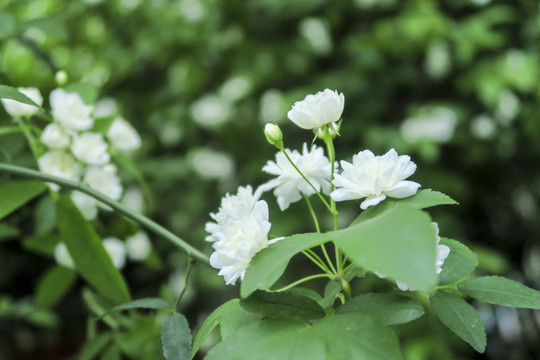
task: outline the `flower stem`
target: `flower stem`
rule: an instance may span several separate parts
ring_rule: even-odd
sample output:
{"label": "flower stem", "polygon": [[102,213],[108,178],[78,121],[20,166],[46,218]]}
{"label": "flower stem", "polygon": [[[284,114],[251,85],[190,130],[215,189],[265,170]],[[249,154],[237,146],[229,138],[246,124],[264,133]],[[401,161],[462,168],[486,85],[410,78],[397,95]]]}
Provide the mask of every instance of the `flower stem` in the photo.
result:
{"label": "flower stem", "polygon": [[332,280],[334,279],[334,276],[327,274],[317,274],[315,275],[309,276],[296,281],[282,288],[275,290],[272,291],[275,292],[280,292],[285,291],[296,286],[300,284],[314,279],[326,277]]}
{"label": "flower stem", "polygon": [[303,250],[302,253],[316,265],[322,270],[326,273],[330,274],[331,272],[329,269],[319,256],[311,250],[307,249],[308,250]]}
{"label": "flower stem", "polygon": [[188,259],[188,263],[185,275],[183,287],[175,305],[175,311],[178,313],[181,300],[187,288],[188,282],[189,277],[192,269],[192,265],[196,262],[190,256]]}
{"label": "flower stem", "polygon": [[[310,201],[308,196],[304,194],[304,197],[314,221],[316,229],[317,232],[320,233],[320,228],[317,217],[313,209]],[[333,274],[337,274],[337,272],[332,262],[329,257],[325,247],[324,244],[321,244],[321,249],[325,257],[325,258],[329,265],[331,269]]]}
{"label": "flower stem", "polygon": [[0,170],[13,175],[54,183],[68,189],[80,191],[109,206],[126,217],[136,222],[145,228],[163,237],[174,244],[187,253],[187,255],[205,264],[209,264],[209,259],[205,254],[196,249],[174,234],[160,225],[141,214],[137,213],[86,185],[50,175],[37,171],[18,166],[0,163]]}

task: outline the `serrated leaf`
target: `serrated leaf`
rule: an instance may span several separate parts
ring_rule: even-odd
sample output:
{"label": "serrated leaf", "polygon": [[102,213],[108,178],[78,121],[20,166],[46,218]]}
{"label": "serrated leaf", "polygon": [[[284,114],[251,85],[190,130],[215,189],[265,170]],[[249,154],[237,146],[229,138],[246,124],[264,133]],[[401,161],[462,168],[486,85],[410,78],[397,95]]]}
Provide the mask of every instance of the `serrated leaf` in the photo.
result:
{"label": "serrated leaf", "polygon": [[440,243],[449,247],[450,251],[449,255],[445,260],[442,266],[442,271],[440,275],[439,284],[444,285],[453,283],[463,278],[473,272],[478,265],[478,259],[476,254],[471,251],[468,247],[458,241],[444,238],[442,238]]}
{"label": "serrated leaf", "polygon": [[349,300],[343,305],[337,309],[336,314],[340,314],[356,312],[369,314],[379,319],[384,325],[393,325],[405,323],[412,321],[420,317],[424,314],[424,310],[422,306],[418,301],[401,295],[389,293],[369,293],[354,297]]}
{"label": "serrated leaf", "polygon": [[139,299],[119,305],[114,308],[109,310],[98,317],[98,319],[102,318],[113,313],[126,310],[137,309],[171,309],[171,306],[167,302],[162,299],[158,298],[142,298],[144,299]]}
{"label": "serrated leaf", "polygon": [[181,313],[174,313],[166,318],[163,324],[161,332],[161,337],[164,355],[167,360],[190,360],[191,338],[191,334],[187,320]]}
{"label": "serrated leaf", "polygon": [[76,273],[72,270],[62,266],[55,266],[46,273],[43,278],[39,281],[35,295],[37,305],[43,307],[52,307],[59,301],[72,286],[76,278]]}
{"label": "serrated leaf", "polygon": [[243,308],[251,312],[270,318],[278,318],[282,317],[289,318],[314,319],[324,317],[325,313],[323,309],[316,301],[310,298],[292,293],[282,292],[274,293],[262,291],[256,291],[247,298],[241,301],[240,304]]}
{"label": "serrated leaf", "polygon": [[31,181],[24,181],[12,182],[6,185],[0,186],[0,219],[5,217],[45,191],[47,187],[44,182],[29,180]]}
{"label": "serrated leaf", "polygon": [[10,86],[0,85],[0,98],[15,100],[24,104],[31,105],[35,106],[41,109],[41,107],[28,97],[20,92],[15,88]]}
{"label": "serrated leaf", "polygon": [[483,323],[477,310],[463,299],[448,292],[440,291],[431,296],[431,302],[433,309],[443,324],[463,340],[470,344],[475,350],[481,353],[485,352],[486,342],[486,336]]}
{"label": "serrated leaf", "polygon": [[493,304],[511,307],[515,307],[535,309],[540,309],[540,291],[528,287],[518,282],[506,278],[495,276],[486,276],[464,281],[458,285],[458,289],[465,294],[470,296],[478,300]]}
{"label": "serrated leaf", "polygon": [[322,360],[330,359],[381,360],[398,360],[402,359],[397,338],[391,329],[381,324],[374,318],[365,314],[354,314],[330,316],[322,319],[313,324],[294,319],[266,319],[253,322],[240,328],[232,335],[211,349],[205,359],[210,360],[238,360],[299,359]]}
{"label": "serrated leaf", "polygon": [[65,243],[78,271],[84,279],[106,298],[118,303],[124,303],[130,301],[130,295],[126,284],[121,274],[113,264],[111,259],[104,248],[101,240],[95,232],[93,228],[87,222],[68,196],[61,196],[57,202],[56,210],[58,227],[60,234],[61,240]]}

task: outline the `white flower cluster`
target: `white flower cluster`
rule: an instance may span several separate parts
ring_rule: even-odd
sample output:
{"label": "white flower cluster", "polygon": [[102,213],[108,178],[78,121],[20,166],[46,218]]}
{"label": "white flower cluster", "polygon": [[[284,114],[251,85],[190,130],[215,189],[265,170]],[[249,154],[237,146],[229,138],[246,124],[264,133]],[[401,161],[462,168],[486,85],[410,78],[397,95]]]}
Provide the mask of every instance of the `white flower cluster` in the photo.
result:
{"label": "white flower cluster", "polygon": [[[122,195],[123,189],[116,172],[116,167],[110,163],[111,157],[110,152],[111,148],[127,152],[137,149],[142,144],[137,132],[125,119],[118,117],[113,121],[105,136],[91,130],[95,121],[92,115],[92,110],[77,93],[70,93],[60,89],[54,89],[50,95],[50,102],[54,121],[46,126],[41,135],[41,141],[49,150],[38,159],[39,168],[42,172],[74,181],[82,181],[94,189],[114,200],[119,200]],[[96,200],[84,194],[77,192],[72,192],[72,199],[82,212],[86,219],[90,220],[96,218],[98,205],[105,209],[106,207],[98,204]],[[58,190],[58,186],[50,183],[51,189]]]}
{"label": "white flower cluster", "polygon": [[252,188],[248,186],[239,188],[236,195],[227,195],[223,198],[218,212],[210,215],[215,222],[208,222],[205,228],[210,234],[205,240],[213,243],[214,252],[210,258],[210,265],[219,270],[219,275],[224,277],[226,284],[235,284],[238,278],[243,279],[248,265],[255,254],[269,245],[268,235],[271,225],[268,219],[268,204],[263,200],[259,200],[258,193],[253,194]]}

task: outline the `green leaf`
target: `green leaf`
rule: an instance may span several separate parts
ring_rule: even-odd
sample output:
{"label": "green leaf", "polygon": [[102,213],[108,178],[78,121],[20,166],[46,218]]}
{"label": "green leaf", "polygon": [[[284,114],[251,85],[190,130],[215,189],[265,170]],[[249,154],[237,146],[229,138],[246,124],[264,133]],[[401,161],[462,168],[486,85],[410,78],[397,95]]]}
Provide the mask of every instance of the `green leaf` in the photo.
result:
{"label": "green leaf", "polygon": [[61,239],[66,245],[79,273],[86,280],[99,292],[106,298],[117,303],[124,303],[130,301],[130,295],[125,282],[120,272],[114,266],[111,259],[104,248],[101,240],[97,235],[94,230],[87,222],[68,196],[61,196],[58,201],[56,210],[58,227]]}
{"label": "green leaf", "polygon": [[325,287],[323,300],[319,304],[324,308],[332,307],[335,302],[337,295],[341,292],[342,288],[342,284],[336,281],[329,281]]}
{"label": "green leaf", "polygon": [[435,269],[435,252],[436,240],[430,217],[424,212],[411,207],[398,205],[380,213],[372,218],[355,224],[345,229],[334,232],[328,234],[345,254],[358,265],[371,271],[378,272],[397,280],[402,281],[419,290],[429,292],[435,287],[437,276]]}
{"label": "green leaf", "polygon": [[75,271],[62,266],[55,266],[47,272],[43,278],[39,281],[36,292],[36,302],[38,306],[45,307],[52,307],[57,303],[74,284],[76,277]]}
{"label": "green leaf", "polygon": [[325,316],[325,312],[316,301],[308,297],[285,292],[272,293],[263,291],[257,291],[240,302],[241,306],[251,312],[259,314],[265,317],[272,318],[287,317],[291,318],[312,319],[320,318]]}
{"label": "green leaf", "polygon": [[41,107],[28,97],[20,92],[15,88],[3,85],[0,85],[0,98],[10,99],[13,100],[26,104],[35,106],[41,109]]}
{"label": "green leaf", "polygon": [[424,312],[422,305],[414,299],[396,294],[388,293],[369,293],[354,297],[349,300],[343,305],[337,309],[336,314],[356,312],[369,314],[380,319],[383,324],[388,325],[393,325],[405,323],[412,321],[422,316]]}
{"label": "green leaf", "polygon": [[506,278],[495,276],[486,276],[464,281],[458,285],[458,289],[465,294],[484,302],[510,307],[515,307],[535,309],[540,309],[540,291],[528,287],[518,282]]}
{"label": "green leaf", "polygon": [[161,337],[164,355],[167,360],[190,360],[191,338],[191,334],[187,320],[181,313],[174,313],[166,318],[163,324],[161,332]]}
{"label": "green leaf", "polygon": [[299,234],[290,236],[273,244],[259,252],[251,261],[241,285],[241,296],[246,297],[258,289],[268,289],[283,273],[287,265],[292,257],[303,250],[323,243],[329,240],[329,234],[308,233],[306,234]]}
{"label": "green leaf", "polygon": [[448,246],[451,250],[448,257],[445,260],[442,267],[442,271],[440,275],[439,284],[444,285],[453,283],[463,278],[471,273],[478,265],[478,258],[476,254],[471,251],[468,247],[458,241],[444,238],[442,238],[440,244]]}
{"label": "green leaf", "polygon": [[136,309],[171,309],[171,306],[165,301],[159,298],[142,298],[144,299],[139,299],[122,304],[114,308],[109,310],[98,317],[100,319],[110,314],[125,310]]}
{"label": "green leaf", "polygon": [[64,89],[67,92],[73,92],[79,94],[79,95],[87,105],[91,105],[95,103],[98,97],[99,92],[96,86],[90,83],[82,82],[80,83],[71,83],[65,86]]}
{"label": "green leaf", "polygon": [[0,39],[4,39],[9,37],[14,33],[16,26],[16,22],[12,15],[8,13],[4,12],[0,12]]}
{"label": "green leaf", "polygon": [[324,318],[314,324],[305,321],[293,319],[266,319],[253,322],[240,328],[233,334],[210,350],[206,358],[208,360],[238,360],[299,359],[322,360],[330,359],[381,360],[398,360],[402,359],[397,338],[391,329],[381,324],[374,318],[365,314],[352,313],[345,315],[337,315]]}
{"label": "green leaf", "polygon": [[444,291],[440,291],[431,297],[431,302],[433,309],[443,324],[447,326],[454,333],[473,347],[478,352],[483,353],[486,346],[486,336],[483,324],[479,314],[474,307],[473,307],[460,297]]}
{"label": "green leaf", "polygon": [[55,248],[59,241],[58,235],[54,234],[48,234],[44,235],[35,235],[27,237],[23,239],[23,247],[27,249],[38,253],[47,255],[54,256],[54,252]]}
{"label": "green leaf", "polygon": [[120,360],[122,359],[118,347],[113,345],[114,346],[110,346],[107,350],[106,349],[103,353],[100,358],[100,360]]}
{"label": "green leaf", "polygon": [[95,358],[107,345],[110,341],[112,337],[110,333],[102,333],[91,339],[85,344],[78,355],[77,360],[91,360]]}
{"label": "green leaf", "polygon": [[38,181],[24,181],[12,182],[6,185],[0,186],[0,220],[25,204],[45,191],[47,187],[44,182]]}

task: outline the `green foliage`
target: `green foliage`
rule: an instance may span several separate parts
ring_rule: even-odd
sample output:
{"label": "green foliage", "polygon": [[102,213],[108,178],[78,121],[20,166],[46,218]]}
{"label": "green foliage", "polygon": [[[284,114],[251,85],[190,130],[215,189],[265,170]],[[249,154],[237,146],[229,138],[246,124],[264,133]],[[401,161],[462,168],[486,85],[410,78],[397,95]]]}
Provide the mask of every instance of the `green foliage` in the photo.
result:
{"label": "green foliage", "polygon": [[76,279],[76,274],[73,270],[60,266],[55,266],[48,271],[39,282],[35,294],[36,304],[43,307],[53,307],[65,294],[73,286]]}
{"label": "green foliage", "polygon": [[[39,108],[41,108],[41,107],[28,97],[25,95],[21,93],[15,88],[8,86],[4,85],[0,85],[0,98],[13,100],[26,104],[35,106]],[[1,17],[0,20],[1,22]]]}
{"label": "green foliage", "polygon": [[139,299],[122,304],[111,309],[99,316],[100,319],[108,315],[121,311],[135,309],[171,309],[171,306],[165,301],[159,298],[146,298],[142,299]]}
{"label": "green foliage", "polygon": [[111,340],[113,334],[107,333],[103,333],[98,335],[92,339],[89,339],[83,347],[78,355],[77,360],[91,360],[95,358],[107,345]]}
{"label": "green foliage", "polygon": [[37,181],[19,181],[7,184],[0,187],[0,199],[3,199],[0,203],[0,219],[5,217],[45,191],[47,187],[43,182]]}
{"label": "green foliage", "polygon": [[261,315],[266,318],[296,318],[309,320],[324,317],[325,313],[323,309],[316,301],[308,297],[286,292],[273,293],[262,291],[256,291],[248,297],[240,302],[240,305],[249,311]]}
{"label": "green foliage", "polygon": [[455,240],[442,238],[440,243],[449,247],[450,249],[450,253],[442,267],[442,271],[440,275],[439,284],[444,285],[453,283],[465,277],[474,271],[474,270],[478,265],[477,255],[470,250],[467,246]]}
{"label": "green foliage", "polygon": [[179,313],[175,313],[168,316],[165,320],[162,327],[161,337],[163,348],[163,354],[167,360],[186,360],[190,359],[191,339],[191,334],[189,326],[185,317]]}

